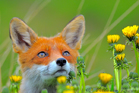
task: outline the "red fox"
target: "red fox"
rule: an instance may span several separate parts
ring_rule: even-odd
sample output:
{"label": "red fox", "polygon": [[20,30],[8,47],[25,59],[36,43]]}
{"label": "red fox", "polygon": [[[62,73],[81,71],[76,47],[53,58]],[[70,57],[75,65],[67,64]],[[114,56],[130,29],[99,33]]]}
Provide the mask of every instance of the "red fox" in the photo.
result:
{"label": "red fox", "polygon": [[81,47],[81,43],[85,30],[85,24],[84,17],[83,15],[79,15],[74,18],[68,23],[61,33],[53,37],[48,38],[46,37],[38,37],[36,33],[24,22],[20,19],[15,17],[11,20],[10,25],[10,37],[12,41],[14,53],[15,52],[19,54],[19,63],[21,67],[22,75],[23,78],[20,86],[20,90],[19,93],[41,93],[41,90],[46,89],[48,90],[48,93],[55,93],[56,91],[56,85],[57,83],[56,78],[60,76],[64,76],[68,77],[70,71],[72,71],[76,72],[76,63],[77,63],[76,59],[79,55],[78,51]]}

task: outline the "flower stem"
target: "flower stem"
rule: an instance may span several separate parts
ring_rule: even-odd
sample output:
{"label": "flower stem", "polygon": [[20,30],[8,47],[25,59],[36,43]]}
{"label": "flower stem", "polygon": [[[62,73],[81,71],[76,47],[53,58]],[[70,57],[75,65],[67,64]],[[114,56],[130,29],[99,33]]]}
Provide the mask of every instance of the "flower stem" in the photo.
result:
{"label": "flower stem", "polygon": [[126,69],[128,78],[129,76],[129,69],[127,68]]}
{"label": "flower stem", "polygon": [[119,71],[120,69],[120,74],[119,87],[119,93],[121,92],[121,88],[122,80],[122,68],[120,67]]}
{"label": "flower stem", "polygon": [[[112,78],[112,81],[111,81],[111,91],[114,91],[114,77]],[[113,75],[114,76],[114,75]]]}
{"label": "flower stem", "polygon": [[81,71],[81,78],[83,86],[83,93],[85,93],[85,84],[83,72],[82,67],[80,71]]}
{"label": "flower stem", "polygon": [[136,71],[139,75],[139,63],[138,56],[138,52],[136,48],[135,42],[133,40],[132,42],[134,49],[136,57],[136,65],[137,63],[136,67]]}
{"label": "flower stem", "polygon": [[[114,68],[114,71],[116,83],[117,90],[119,91],[119,82],[118,73],[118,69]],[[114,65],[115,66],[117,66],[115,58],[114,58],[113,58]],[[114,49],[113,50],[113,56],[114,57]]]}
{"label": "flower stem", "polygon": [[107,83],[107,88],[109,92],[110,90],[109,85]]}
{"label": "flower stem", "polygon": [[79,93],[82,93],[82,78],[80,78],[80,86]]}
{"label": "flower stem", "polygon": [[[136,64],[136,69],[139,76],[139,59]],[[138,54],[138,49],[136,51],[137,57],[137,59],[139,55]]]}

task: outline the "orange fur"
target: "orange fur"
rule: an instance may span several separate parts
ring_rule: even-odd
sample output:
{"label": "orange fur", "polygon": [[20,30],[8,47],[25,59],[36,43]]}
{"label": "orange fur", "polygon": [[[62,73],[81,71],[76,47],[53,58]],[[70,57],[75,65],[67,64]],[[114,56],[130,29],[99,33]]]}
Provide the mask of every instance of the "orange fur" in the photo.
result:
{"label": "orange fur", "polygon": [[[22,70],[23,72],[24,70],[22,69],[26,67],[31,68],[33,64],[36,64],[47,65],[54,60],[59,59],[57,58],[63,57],[69,61],[67,62],[73,63],[75,66],[77,56],[79,56],[79,54],[77,50],[75,49],[71,49],[62,38],[63,37],[58,37],[50,38],[40,37],[32,46],[28,51],[24,53],[20,52],[19,55],[19,60],[21,64]],[[36,55],[41,51],[46,51],[49,55],[48,57],[42,58],[40,58]],[[71,56],[62,56],[62,52],[64,51],[68,51],[67,50],[71,53]]]}

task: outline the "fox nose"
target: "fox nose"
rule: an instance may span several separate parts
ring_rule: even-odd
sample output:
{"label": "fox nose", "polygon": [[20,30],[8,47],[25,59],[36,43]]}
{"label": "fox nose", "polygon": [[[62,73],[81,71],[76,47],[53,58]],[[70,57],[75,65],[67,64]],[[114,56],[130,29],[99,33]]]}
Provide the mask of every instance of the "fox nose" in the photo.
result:
{"label": "fox nose", "polygon": [[66,59],[62,58],[60,58],[56,60],[56,63],[57,65],[62,67],[63,66],[66,64]]}

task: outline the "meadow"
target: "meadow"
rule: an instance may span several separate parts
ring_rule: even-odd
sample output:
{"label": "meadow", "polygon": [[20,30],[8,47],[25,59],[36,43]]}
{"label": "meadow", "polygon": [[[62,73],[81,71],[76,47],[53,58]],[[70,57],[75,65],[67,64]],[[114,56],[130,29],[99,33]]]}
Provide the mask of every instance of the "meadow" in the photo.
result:
{"label": "meadow", "polygon": [[[79,51],[80,55],[84,57],[84,61],[86,65],[85,70],[89,74],[89,78],[86,78],[85,81],[86,85],[90,85],[92,87],[97,87],[98,75],[103,72],[113,75],[114,71],[113,60],[109,58],[113,57],[112,56],[112,52],[107,52],[109,45],[107,39],[107,35],[116,34],[120,35],[120,39],[117,43],[125,44],[127,39],[123,36],[122,29],[128,26],[139,25],[139,19],[138,21],[139,11],[139,0],[130,0],[126,1],[120,0],[68,0],[26,0],[22,1],[12,0],[13,1],[5,0],[0,0],[0,93],[4,87],[10,85],[10,81],[9,77],[12,75],[21,75],[20,68],[18,61],[18,55],[12,51],[12,45],[11,41],[9,37],[9,26],[10,20],[14,17],[18,17],[25,21],[39,36],[44,36],[49,37],[53,36],[62,31],[62,30],[71,19],[77,15],[81,14],[84,15],[86,24],[86,31],[82,43],[82,47]],[[131,61],[132,65],[129,69],[130,72],[135,72],[136,64],[136,59],[135,54],[133,50],[132,44],[127,46],[126,45],[124,52],[128,61]],[[127,78],[127,72],[123,70],[122,78]]]}

